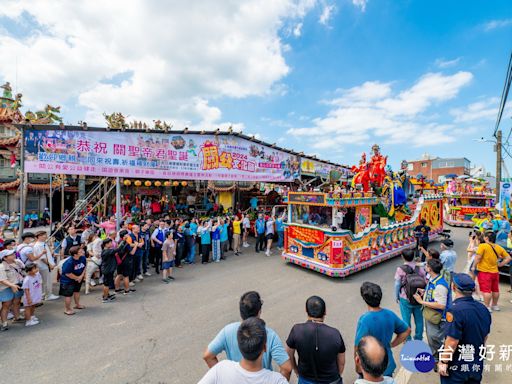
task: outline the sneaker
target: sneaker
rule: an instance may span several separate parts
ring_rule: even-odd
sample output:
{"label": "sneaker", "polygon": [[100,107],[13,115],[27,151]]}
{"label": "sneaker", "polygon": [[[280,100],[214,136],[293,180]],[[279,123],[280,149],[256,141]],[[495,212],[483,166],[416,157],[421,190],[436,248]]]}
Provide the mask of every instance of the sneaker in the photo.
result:
{"label": "sneaker", "polygon": [[247,248],[247,247],[251,246],[247,243],[246,243],[242,245],[244,246],[243,247]]}
{"label": "sneaker", "polygon": [[8,324],[6,321],[5,324],[4,322],[1,326],[0,324],[0,331],[7,331],[9,329]]}
{"label": "sneaker", "polygon": [[221,261],[219,260],[215,260],[216,263],[219,263]]}
{"label": "sneaker", "polygon": [[132,282],[129,282],[129,286],[131,287],[135,286],[135,284],[132,280]]}
{"label": "sneaker", "polygon": [[141,274],[140,273],[137,277],[137,279],[142,280],[144,279],[143,275]]}
{"label": "sneaker", "polygon": [[115,292],[118,293],[123,292],[123,289],[116,289]]}
{"label": "sneaker", "polygon": [[56,295],[52,294],[51,294],[45,299],[49,301],[50,301],[59,299],[60,297]]}
{"label": "sneaker", "polygon": [[111,299],[108,297],[105,298],[104,296],[102,299],[102,303],[107,303],[111,302]]}
{"label": "sneaker", "polygon": [[33,326],[39,324],[39,322],[32,319],[28,321],[25,324],[26,328],[27,327]]}
{"label": "sneaker", "polygon": [[493,311],[491,308],[492,307],[486,307],[491,314]]}
{"label": "sneaker", "polygon": [[128,295],[132,292],[130,290],[126,291],[125,289],[123,292],[123,295]]}
{"label": "sneaker", "polygon": [[116,300],[116,296],[114,295],[109,295],[108,298],[108,300],[112,301]]}
{"label": "sneaker", "polygon": [[142,281],[141,280],[137,278],[136,277],[133,281],[134,283],[138,283]]}
{"label": "sneaker", "polygon": [[40,321],[38,317],[34,316],[32,316],[31,320],[33,320],[39,322]]}
{"label": "sneaker", "polygon": [[98,280],[98,285],[103,285],[103,277],[100,277]]}
{"label": "sneaker", "polygon": [[494,311],[500,311],[500,307],[498,306],[493,306],[490,308]]}
{"label": "sneaker", "polygon": [[176,279],[175,278],[171,276],[169,276],[168,279],[172,281]]}
{"label": "sneaker", "polygon": [[272,256],[271,255],[271,253],[267,251],[266,253],[265,251],[265,255],[268,257]]}
{"label": "sneaker", "polygon": [[7,320],[12,320],[14,317],[13,313],[11,312],[9,312],[7,316]]}
{"label": "sneaker", "polygon": [[169,284],[170,282],[171,281],[167,278],[163,278],[165,279],[162,279],[162,282],[166,284]]}
{"label": "sneaker", "polygon": [[95,280],[91,280],[90,285],[93,287],[97,285],[96,281]]}
{"label": "sneaker", "polygon": [[149,276],[153,275],[149,272],[145,272],[147,273],[144,273],[144,275],[149,277]]}

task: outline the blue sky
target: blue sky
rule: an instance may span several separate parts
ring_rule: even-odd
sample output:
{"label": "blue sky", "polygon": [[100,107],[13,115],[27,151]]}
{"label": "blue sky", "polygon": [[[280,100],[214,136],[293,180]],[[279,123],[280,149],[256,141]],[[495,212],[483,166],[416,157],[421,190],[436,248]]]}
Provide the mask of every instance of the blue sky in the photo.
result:
{"label": "blue sky", "polygon": [[[100,9],[95,1],[63,2],[49,10],[36,1],[15,2],[8,0],[0,11],[0,51],[12,53],[0,63],[0,81],[10,80],[24,95],[25,106],[34,110],[46,103],[62,105],[64,121],[75,124],[80,119],[95,125],[102,125],[102,112],[123,111],[131,119],[172,121],[175,127],[211,128],[233,126],[270,142],[345,164],[355,164],[361,154],[377,142],[395,167],[403,159],[417,159],[424,153],[446,157],[465,157],[494,171],[494,155],[491,144],[475,142],[478,137],[491,138],[512,45],[512,8],[509,1],[448,1],[280,0],[218,1],[214,7],[199,1],[164,5],[140,0],[127,2],[113,1]],[[506,135],[512,125],[509,107],[501,123]]]}

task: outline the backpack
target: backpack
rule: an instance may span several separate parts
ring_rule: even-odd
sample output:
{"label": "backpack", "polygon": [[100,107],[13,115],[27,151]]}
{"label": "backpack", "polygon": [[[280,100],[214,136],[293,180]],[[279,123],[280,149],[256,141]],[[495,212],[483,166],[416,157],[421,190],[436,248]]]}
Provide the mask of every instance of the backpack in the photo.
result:
{"label": "backpack", "polygon": [[406,265],[399,266],[406,275],[402,279],[401,291],[403,289],[409,302],[414,305],[419,305],[417,301],[414,298],[414,294],[416,294],[417,289],[425,289],[426,285],[425,279],[419,274],[419,268],[417,265],[413,270],[410,266]]}

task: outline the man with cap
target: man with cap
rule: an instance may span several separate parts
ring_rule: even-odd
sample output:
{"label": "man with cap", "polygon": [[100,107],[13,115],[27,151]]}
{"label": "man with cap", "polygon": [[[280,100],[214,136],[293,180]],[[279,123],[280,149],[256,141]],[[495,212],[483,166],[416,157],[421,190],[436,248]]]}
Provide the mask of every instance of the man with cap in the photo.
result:
{"label": "man with cap", "polygon": [[[453,274],[451,286],[455,296],[451,306],[446,313],[445,340],[444,344],[440,351],[440,358],[438,367],[442,384],[455,384],[462,383],[474,384],[482,382],[483,361],[480,357],[490,331],[491,323],[491,315],[484,305],[473,299],[473,293],[475,289],[475,283],[469,275],[463,273]],[[460,355],[460,349],[467,351],[470,356]]]}
{"label": "man with cap", "polygon": [[15,249],[16,245],[16,240],[14,239],[8,239],[4,241],[3,245],[3,249],[6,250],[10,250]]}
{"label": "man with cap", "polygon": [[441,241],[440,249],[441,249],[440,257],[440,261],[442,262],[444,270],[449,273],[454,272],[454,270],[457,258],[457,254],[453,248],[454,242],[450,239],[446,239]]}
{"label": "man with cap", "polygon": [[17,258],[25,264],[29,261],[34,261],[36,260],[33,255],[33,249],[32,244],[35,239],[35,235],[31,232],[25,232],[22,236],[22,243],[17,246],[16,249]]}

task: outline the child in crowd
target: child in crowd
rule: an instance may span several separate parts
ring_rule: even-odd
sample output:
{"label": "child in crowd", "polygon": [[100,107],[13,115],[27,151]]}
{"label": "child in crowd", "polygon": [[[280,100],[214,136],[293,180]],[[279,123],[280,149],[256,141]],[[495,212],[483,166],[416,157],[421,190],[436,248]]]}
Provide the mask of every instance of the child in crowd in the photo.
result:
{"label": "child in crowd", "polygon": [[176,249],[173,238],[174,234],[172,230],[167,233],[166,239],[162,246],[162,269],[163,277],[162,281],[167,284],[174,280],[172,276],[172,270],[174,263],[176,253]]}
{"label": "child in crowd", "polygon": [[23,302],[25,309],[25,318],[27,327],[39,324],[39,319],[35,315],[35,305],[42,302],[42,278],[39,272],[39,270],[36,264],[30,262],[24,267],[27,274],[23,281],[22,288],[24,291]]}

